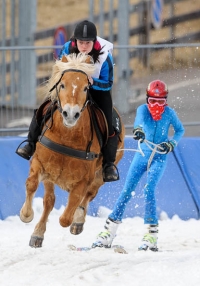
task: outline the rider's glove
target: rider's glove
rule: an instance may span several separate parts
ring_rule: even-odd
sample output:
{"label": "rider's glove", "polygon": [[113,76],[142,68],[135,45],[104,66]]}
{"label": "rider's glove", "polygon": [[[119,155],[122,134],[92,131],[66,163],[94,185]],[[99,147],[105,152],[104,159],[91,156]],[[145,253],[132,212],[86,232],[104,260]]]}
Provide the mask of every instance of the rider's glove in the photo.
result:
{"label": "rider's glove", "polygon": [[145,134],[142,129],[143,128],[138,128],[140,127],[133,129],[133,139],[138,140],[140,140],[141,144],[145,139]]}
{"label": "rider's glove", "polygon": [[169,141],[171,142],[164,142],[158,145],[163,149],[161,151],[165,154],[166,154],[173,151],[175,146],[176,146],[175,142],[173,141]]}

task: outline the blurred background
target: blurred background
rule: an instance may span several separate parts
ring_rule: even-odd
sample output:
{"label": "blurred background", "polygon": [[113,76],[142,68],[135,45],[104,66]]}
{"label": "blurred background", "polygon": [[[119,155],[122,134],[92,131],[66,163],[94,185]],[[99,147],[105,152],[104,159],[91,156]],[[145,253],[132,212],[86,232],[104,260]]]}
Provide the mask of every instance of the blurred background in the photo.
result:
{"label": "blurred background", "polygon": [[57,57],[63,44],[69,40],[77,23],[86,19],[93,21],[97,27],[99,36],[113,42],[114,46],[115,78],[112,93],[114,104],[119,110],[125,125],[127,134],[131,134],[137,106],[146,102],[145,90],[149,82],[156,79],[164,80],[169,86],[168,104],[176,110],[186,129],[185,137],[200,137],[200,4],[199,0],[72,0],[0,0],[0,132],[0,136],[26,134],[33,114],[33,109],[37,108],[43,100],[44,96],[43,88],[51,73],[51,69],[54,61]]}

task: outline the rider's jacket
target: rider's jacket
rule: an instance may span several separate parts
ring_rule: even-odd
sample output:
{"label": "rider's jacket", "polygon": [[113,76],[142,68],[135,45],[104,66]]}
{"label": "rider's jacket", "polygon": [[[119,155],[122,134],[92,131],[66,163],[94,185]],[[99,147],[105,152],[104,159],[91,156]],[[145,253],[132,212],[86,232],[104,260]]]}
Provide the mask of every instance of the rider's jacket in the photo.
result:
{"label": "rider's jacket", "polygon": [[[91,88],[97,90],[102,90],[106,91],[111,89],[113,84],[113,58],[112,56],[113,44],[97,36],[97,40],[102,48],[102,50],[103,54],[99,56],[99,62],[95,62],[96,69],[93,75],[92,76],[94,82]],[[70,46],[72,43],[72,41],[67,41],[64,45],[60,53],[59,58],[60,60],[65,53],[66,55],[70,54]]]}

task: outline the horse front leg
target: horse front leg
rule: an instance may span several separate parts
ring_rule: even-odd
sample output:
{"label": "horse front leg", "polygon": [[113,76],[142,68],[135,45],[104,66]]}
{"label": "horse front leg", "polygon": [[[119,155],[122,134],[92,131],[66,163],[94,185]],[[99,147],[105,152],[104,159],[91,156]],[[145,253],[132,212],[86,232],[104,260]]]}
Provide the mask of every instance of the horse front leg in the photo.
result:
{"label": "horse front leg", "polygon": [[[85,195],[87,185],[87,181],[84,180],[84,181],[79,182],[74,188],[69,191],[68,202],[66,207],[63,213],[60,217],[59,221],[61,226],[63,227],[67,227],[70,226],[73,220],[74,214],[78,206],[80,206],[83,199]],[[81,208],[80,211],[82,211]]]}
{"label": "horse front leg", "polygon": [[28,223],[32,221],[34,216],[34,212],[32,208],[32,203],[34,195],[38,187],[39,183],[39,171],[33,171],[32,167],[28,178],[26,181],[26,196],[25,201],[20,211],[20,218],[24,223]]}
{"label": "horse front leg", "polygon": [[55,202],[54,185],[53,183],[48,181],[44,181],[45,195],[44,193],[43,204],[43,212],[41,217],[39,221],[35,227],[33,234],[31,236],[30,243],[29,241],[29,246],[37,248],[40,247],[42,247],[42,245],[44,238],[44,234],[46,230],[46,225],[48,218],[48,217],[54,206]]}

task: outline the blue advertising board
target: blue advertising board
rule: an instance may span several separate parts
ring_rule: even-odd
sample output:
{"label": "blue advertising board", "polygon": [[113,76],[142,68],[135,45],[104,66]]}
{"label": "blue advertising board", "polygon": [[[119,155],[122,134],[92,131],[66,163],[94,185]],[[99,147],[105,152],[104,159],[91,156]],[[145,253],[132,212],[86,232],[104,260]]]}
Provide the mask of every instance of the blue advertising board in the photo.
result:
{"label": "blue advertising board", "polygon": [[[161,180],[156,189],[157,211],[159,216],[164,211],[171,219],[174,215],[178,215],[181,219],[187,220],[192,218],[199,219],[200,215],[200,178],[199,174],[200,166],[200,138],[182,138],[174,152],[168,154],[168,162],[166,170]],[[20,137],[0,137],[0,160],[1,164],[0,169],[0,220],[5,219],[9,216],[18,215],[25,199],[25,183],[29,172],[30,162],[19,157],[15,152],[16,148],[23,139]],[[129,167],[134,156],[134,152],[126,150],[124,155],[118,166],[120,175],[120,180],[118,181],[104,184],[100,189],[97,195],[92,202],[90,202],[87,215],[97,216],[100,207],[105,207],[111,210],[113,207],[123,187]],[[146,182],[146,173],[136,188],[132,198],[127,207],[123,218],[136,216],[143,217],[144,209],[144,205],[143,188]],[[58,210],[62,205],[66,206],[68,197],[68,193],[55,186],[55,192],[56,198],[55,207]],[[125,148],[130,150],[137,147],[137,142],[130,137],[125,137]],[[40,184],[35,197],[43,197],[44,193],[43,184]]]}

